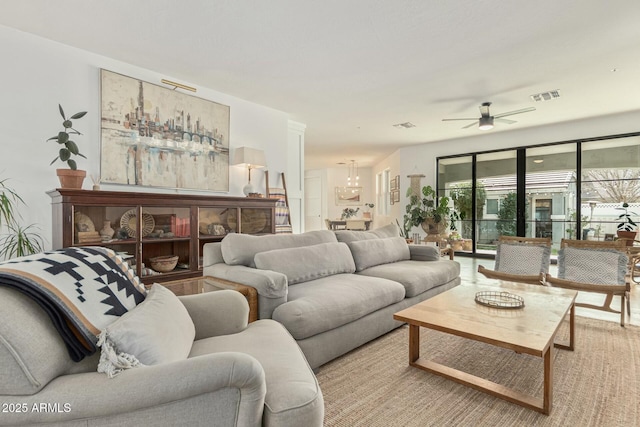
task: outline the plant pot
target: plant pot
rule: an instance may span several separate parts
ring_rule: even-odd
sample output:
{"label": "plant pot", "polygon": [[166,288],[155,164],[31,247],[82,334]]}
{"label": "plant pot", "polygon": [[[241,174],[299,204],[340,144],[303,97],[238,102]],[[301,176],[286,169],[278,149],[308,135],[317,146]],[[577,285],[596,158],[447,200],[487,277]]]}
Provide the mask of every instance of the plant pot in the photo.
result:
{"label": "plant pot", "polygon": [[465,251],[469,251],[469,252],[473,250],[473,243],[472,239],[463,239],[463,250]]}
{"label": "plant pot", "polygon": [[456,240],[454,241],[450,241],[450,245],[453,250],[456,251],[461,251],[463,247],[463,241],[461,240]]}
{"label": "plant pot", "polygon": [[633,246],[633,243],[635,239],[637,232],[638,231],[627,231],[617,230],[617,235],[619,239],[625,239],[626,241],[626,246]]}
{"label": "plant pot", "polygon": [[441,236],[446,237],[447,225],[447,221],[441,221],[437,223],[432,218],[428,218],[423,223],[422,221],[421,226],[426,233],[431,236]]}
{"label": "plant pot", "polygon": [[84,179],[86,176],[86,171],[82,170],[62,169],[56,169],[57,174],[60,182],[61,188],[72,189],[81,189]]}

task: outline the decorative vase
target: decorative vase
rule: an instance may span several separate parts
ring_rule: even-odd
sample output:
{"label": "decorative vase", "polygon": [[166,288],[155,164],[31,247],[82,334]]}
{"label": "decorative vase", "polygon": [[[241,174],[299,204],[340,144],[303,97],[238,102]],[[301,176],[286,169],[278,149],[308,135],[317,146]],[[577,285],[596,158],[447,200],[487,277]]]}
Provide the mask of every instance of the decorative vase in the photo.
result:
{"label": "decorative vase", "polygon": [[115,233],[115,230],[111,228],[111,223],[109,220],[105,220],[103,226],[103,227],[99,232],[99,234],[103,241],[110,240],[112,239]]}
{"label": "decorative vase", "polygon": [[421,226],[426,233],[431,237],[439,236],[446,237],[447,222],[443,220],[437,223],[432,218],[428,218],[423,222],[422,221]]}
{"label": "decorative vase", "polygon": [[86,176],[86,171],[82,170],[62,169],[55,169],[60,182],[61,188],[72,189],[81,189],[84,179]]}

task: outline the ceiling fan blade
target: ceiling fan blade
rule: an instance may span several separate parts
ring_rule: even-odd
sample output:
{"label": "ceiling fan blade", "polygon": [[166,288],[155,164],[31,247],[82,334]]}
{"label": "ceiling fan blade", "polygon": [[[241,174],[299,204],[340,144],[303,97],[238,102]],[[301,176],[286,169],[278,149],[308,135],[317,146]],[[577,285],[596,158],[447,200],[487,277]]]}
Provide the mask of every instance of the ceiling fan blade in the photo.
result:
{"label": "ceiling fan blade", "polygon": [[507,124],[511,124],[516,123],[516,121],[502,118],[495,118],[494,116],[494,120],[497,122],[505,123]]}
{"label": "ceiling fan blade", "polygon": [[524,109],[511,111],[509,112],[498,114],[495,115],[494,118],[499,118],[517,114],[519,114],[534,111],[537,109],[534,107],[529,107]]}
{"label": "ceiling fan blade", "polygon": [[458,121],[462,120],[466,121],[471,120],[476,121],[479,119],[475,118],[450,118],[446,119],[442,119],[442,121]]}
{"label": "ceiling fan blade", "polygon": [[466,129],[477,125],[478,124],[477,121],[477,119],[475,122],[470,124],[463,127],[462,128],[462,129]]}

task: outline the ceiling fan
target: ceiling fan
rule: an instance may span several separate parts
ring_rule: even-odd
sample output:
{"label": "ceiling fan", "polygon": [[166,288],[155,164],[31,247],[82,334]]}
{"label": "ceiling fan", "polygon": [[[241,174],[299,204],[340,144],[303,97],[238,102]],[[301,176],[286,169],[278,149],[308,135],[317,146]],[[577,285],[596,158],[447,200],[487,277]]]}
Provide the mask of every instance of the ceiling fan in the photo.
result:
{"label": "ceiling fan", "polygon": [[504,117],[528,112],[535,111],[535,106],[503,113],[492,116],[490,115],[489,108],[492,102],[483,102],[479,108],[481,114],[481,118],[461,118],[441,119],[445,121],[473,120],[475,122],[463,127],[462,129],[470,128],[471,127],[478,123],[480,130],[488,130],[493,128],[494,121],[503,123],[512,124],[517,122],[513,120],[504,119]]}

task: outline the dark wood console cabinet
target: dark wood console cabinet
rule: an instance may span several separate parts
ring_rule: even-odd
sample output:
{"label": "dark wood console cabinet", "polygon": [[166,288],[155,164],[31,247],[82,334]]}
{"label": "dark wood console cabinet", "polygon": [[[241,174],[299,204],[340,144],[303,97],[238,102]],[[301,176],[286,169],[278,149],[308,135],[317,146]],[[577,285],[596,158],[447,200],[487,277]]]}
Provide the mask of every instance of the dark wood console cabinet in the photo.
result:
{"label": "dark wood console cabinet", "polygon": [[[144,283],[160,282],[202,276],[202,249],[205,243],[219,241],[228,233],[267,234],[275,232],[275,199],[174,194],[56,189],[47,193],[52,199],[53,249],[74,246],[101,246],[108,247],[121,254],[134,268]],[[151,268],[151,258],[168,255],[178,255],[177,267],[168,272],[161,273]],[[114,237],[108,238],[109,234],[100,230],[113,229]]]}

